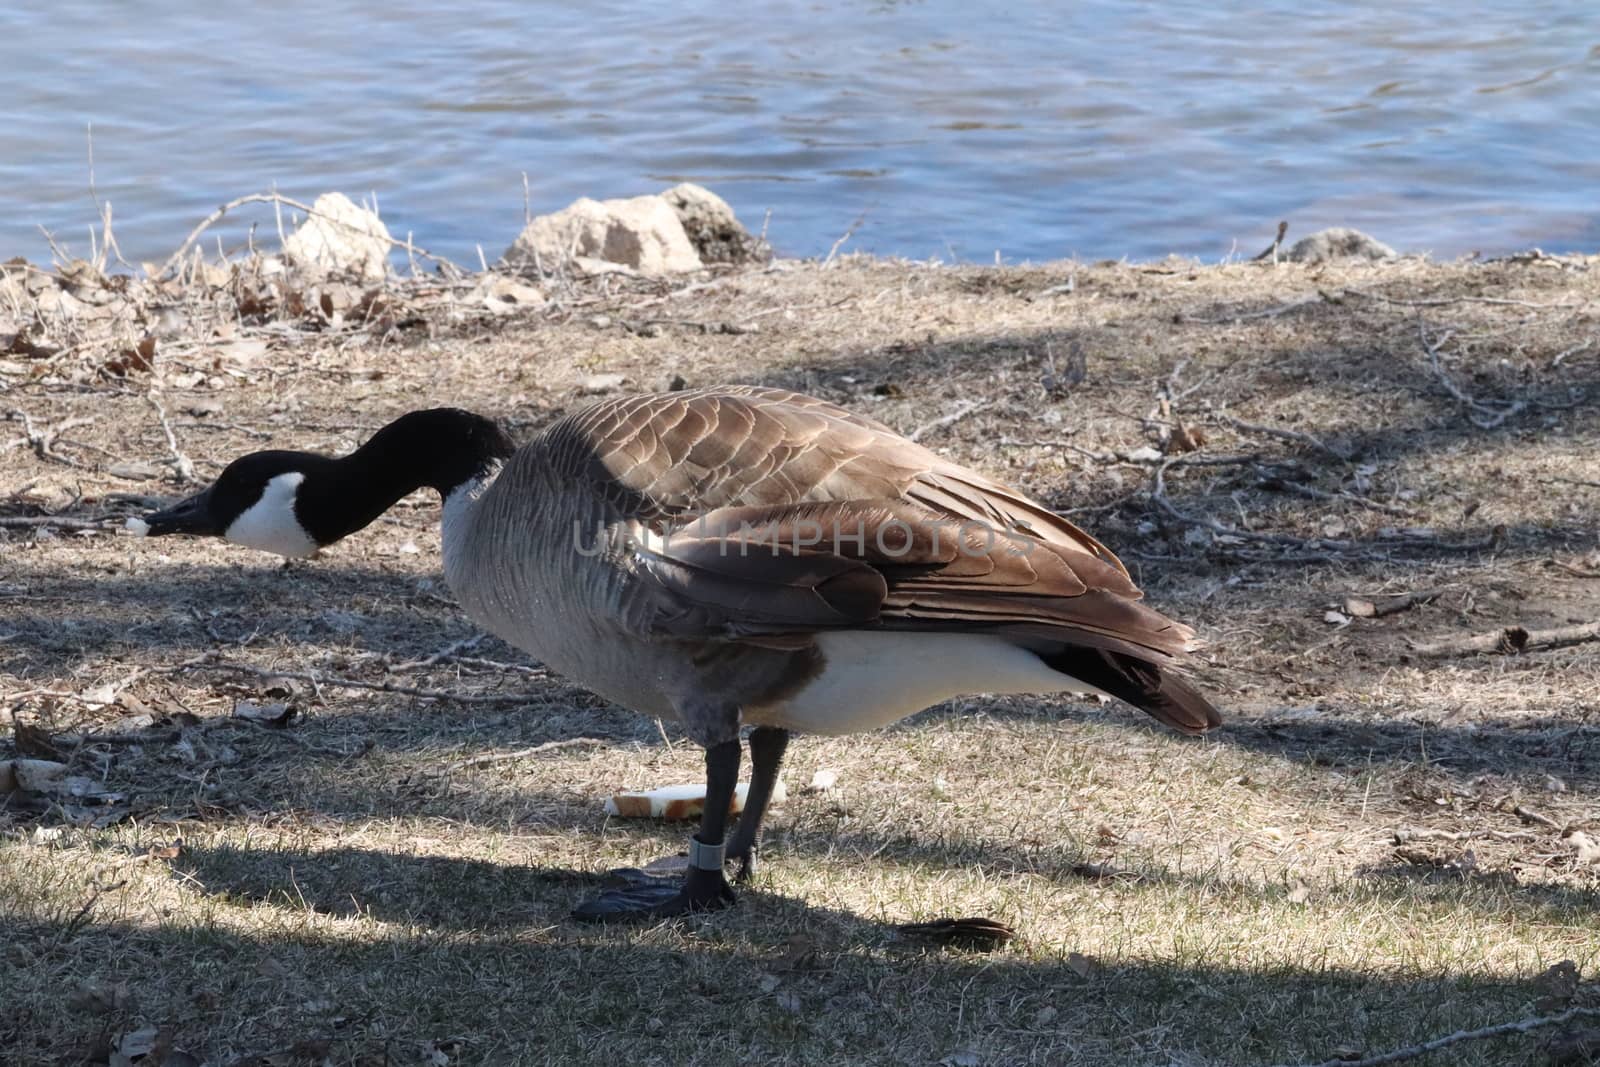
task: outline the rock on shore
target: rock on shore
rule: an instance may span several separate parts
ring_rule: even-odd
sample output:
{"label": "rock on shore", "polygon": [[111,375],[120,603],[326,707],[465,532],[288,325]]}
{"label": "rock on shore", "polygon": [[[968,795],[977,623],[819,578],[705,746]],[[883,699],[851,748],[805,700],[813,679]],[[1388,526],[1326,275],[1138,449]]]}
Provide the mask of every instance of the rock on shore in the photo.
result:
{"label": "rock on shore", "polygon": [[563,210],[533,218],[503,255],[504,263],[515,268],[539,267],[547,271],[570,262],[592,273],[621,267],[648,276],[700,270],[706,263],[745,263],[761,257],[761,242],[746,231],[727,202],[699,185],[685,182],[661,194],[600,201],[582,197]]}
{"label": "rock on shore", "polygon": [[297,267],[310,275],[327,274],[353,275],[364,280],[379,281],[386,277],[390,252],[394,243],[387,228],[376,213],[358,205],[340,192],[320,195],[312,205],[313,213],[284,240],[284,255]]}

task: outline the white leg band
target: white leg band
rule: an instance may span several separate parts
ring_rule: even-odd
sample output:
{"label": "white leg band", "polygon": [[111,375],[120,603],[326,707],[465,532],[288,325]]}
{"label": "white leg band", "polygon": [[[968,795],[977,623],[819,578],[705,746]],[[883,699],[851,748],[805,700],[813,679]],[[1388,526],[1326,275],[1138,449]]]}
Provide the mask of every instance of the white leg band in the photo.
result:
{"label": "white leg band", "polygon": [[693,868],[709,871],[722,871],[724,864],[726,847],[724,843],[709,846],[692,835],[689,845],[689,865]]}

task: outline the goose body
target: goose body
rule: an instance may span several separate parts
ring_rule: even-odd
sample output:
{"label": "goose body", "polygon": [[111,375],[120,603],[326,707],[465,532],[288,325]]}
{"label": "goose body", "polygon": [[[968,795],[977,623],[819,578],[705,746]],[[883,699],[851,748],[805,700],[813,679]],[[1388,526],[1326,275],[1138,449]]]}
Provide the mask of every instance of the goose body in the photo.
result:
{"label": "goose body", "polygon": [[444,577],[466,613],[484,628],[608,699],[637,711],[678,720],[708,752],[707,820],[691,847],[690,880],[669,899],[656,887],[635,887],[600,898],[585,917],[662,913],[731,901],[721,877],[723,820],[714,799],[737,777],[740,724],[754,725],[752,798],[731,849],[749,868],[762,809],[790,731],[843,735],[879,727],[951,697],[982,693],[1095,692],[1117,697],[1186,732],[1200,733],[1221,721],[1210,704],[1173,669],[1194,646],[1194,632],[1146,607],[1120,560],[1090,535],[1009,487],[944,459],[876,422],[810,396],[760,387],[730,387],[610,399],[567,417],[518,450],[486,419],[449,409],[405,415],[344,460],[271,451],[237,460],[208,491],[150,519],[150,533],[210,533],[290,556],[358,530],[410,489],[431,484],[444,496],[442,527]]}

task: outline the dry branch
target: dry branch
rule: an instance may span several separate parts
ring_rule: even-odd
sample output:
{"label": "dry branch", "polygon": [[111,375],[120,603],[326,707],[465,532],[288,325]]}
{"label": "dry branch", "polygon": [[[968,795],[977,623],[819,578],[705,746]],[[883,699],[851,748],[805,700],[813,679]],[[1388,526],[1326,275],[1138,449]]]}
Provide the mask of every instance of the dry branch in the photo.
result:
{"label": "dry branch", "polygon": [[1219,325],[1233,324],[1246,321],[1275,318],[1304,307],[1325,302],[1328,298],[1320,292],[1314,295],[1302,298],[1264,309],[1218,318],[1205,318],[1185,315],[1179,317],[1178,321],[1185,323]]}
{"label": "dry branch", "polygon": [[1442,595],[1445,590],[1435,589],[1414,592],[1375,600],[1354,596],[1347,597],[1343,605],[1344,613],[1355,617],[1372,618],[1384,617],[1430,603]]}
{"label": "dry branch", "polygon": [[1308,433],[1246,422],[1225,414],[1216,416],[1216,421],[1241,432],[1263,435],[1308,445],[1315,450],[1341,462],[1348,461],[1350,457],[1347,452],[1330,446],[1318,438]]}
{"label": "dry branch", "polygon": [[[325,218],[336,224],[343,224],[338,220],[315,210],[311,206],[276,193],[265,193],[242,196],[220,206],[197,225],[160,269],[156,276],[165,276],[179,264],[207,229],[225,217],[230,211],[252,203],[271,203],[276,209],[286,206],[310,216]],[[371,234],[387,241],[391,246],[405,250],[411,256],[419,256],[462,273],[466,272],[449,260],[417,247],[408,240],[402,240],[380,234]],[[283,236],[281,215],[278,222],[280,240]]]}
{"label": "dry branch", "polygon": [[484,754],[449,763],[442,769],[449,771],[481,766],[493,763],[521,759],[548,751],[574,747],[602,746],[609,743],[602,739],[587,737],[574,738],[552,741],[529,747],[511,751]]}
{"label": "dry branch", "polygon": [[45,515],[47,516],[0,516],[0,528],[58,528],[68,530],[101,530],[107,528],[108,519],[90,520]]}
{"label": "dry branch", "polygon": [[321,674],[315,672],[266,669],[222,660],[212,653],[170,666],[138,673],[171,675],[195,671],[215,670],[270,679],[289,679],[303,681],[315,687],[325,686],[391,693],[425,699],[433,699],[472,704],[525,704],[539,701],[540,695],[535,693],[476,694],[403,686],[388,681],[372,682],[347,677]]}
{"label": "dry branch", "polygon": [[1535,1017],[1492,1025],[1474,1030],[1462,1030],[1418,1044],[1358,1059],[1337,1058],[1304,1067],[1374,1067],[1411,1060],[1459,1043],[1511,1035],[1562,1024],[1579,1018],[1600,1016],[1600,1008],[1573,1007],[1559,1014]]}
{"label": "dry branch", "polygon": [[908,433],[907,439],[914,442],[920,441],[925,435],[939,429],[952,425],[986,407],[990,406],[992,402],[974,401],[964,405],[953,412],[932,420]]}
{"label": "dry branch", "polygon": [[1278,223],[1275,237],[1270,245],[1252,258],[1250,262],[1258,262],[1270,259],[1274,265],[1279,262],[1279,252],[1286,235],[1289,225],[1286,220]]}
{"label": "dry branch", "polygon": [[1523,831],[1474,830],[1454,832],[1430,828],[1408,827],[1401,827],[1392,831],[1391,837],[1395,845],[1402,845],[1421,840],[1440,840],[1456,842],[1487,838],[1502,841],[1523,840],[1534,839],[1536,835]]}
{"label": "dry branch", "polygon": [[1497,407],[1483,403],[1457,385],[1440,363],[1440,350],[1454,333],[1448,330],[1435,341],[1429,342],[1426,326],[1419,324],[1422,345],[1427,355],[1431,372],[1449,394],[1466,408],[1469,420],[1481,429],[1487,430],[1497,428],[1508,419],[1520,413],[1528,407],[1528,401],[1516,400],[1503,407]]}
{"label": "dry branch", "polygon": [[1488,653],[1515,654],[1531,651],[1553,649],[1600,639],[1600,621],[1582,624],[1539,630],[1529,630],[1519,625],[1487,633],[1454,637],[1434,642],[1414,644],[1411,650],[1422,657],[1441,657]]}
{"label": "dry branch", "polygon": [[180,448],[174,431],[165,409],[156,393],[152,391],[146,396],[156,413],[172,457],[171,461],[177,481],[181,486],[196,481],[194,463]]}

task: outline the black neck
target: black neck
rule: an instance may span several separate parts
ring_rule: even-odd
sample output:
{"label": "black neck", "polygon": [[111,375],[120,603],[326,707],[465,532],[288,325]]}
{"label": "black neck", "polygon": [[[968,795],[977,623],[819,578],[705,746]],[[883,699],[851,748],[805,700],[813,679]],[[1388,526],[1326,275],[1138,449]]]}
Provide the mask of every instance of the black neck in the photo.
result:
{"label": "black neck", "polygon": [[444,496],[463,484],[482,477],[516,450],[512,441],[494,421],[459,409],[440,408],[409,413],[385,426],[351,455],[326,461],[310,471],[296,496],[296,513],[301,525],[320,544],[329,544],[366,526],[409,492],[429,486]]}

